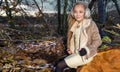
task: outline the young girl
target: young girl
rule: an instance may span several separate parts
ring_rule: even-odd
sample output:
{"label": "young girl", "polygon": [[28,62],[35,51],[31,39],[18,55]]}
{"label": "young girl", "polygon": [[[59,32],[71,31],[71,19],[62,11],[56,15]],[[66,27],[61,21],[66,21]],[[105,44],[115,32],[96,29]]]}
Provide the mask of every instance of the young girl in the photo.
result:
{"label": "young girl", "polygon": [[77,2],[73,7],[70,14],[68,18],[69,27],[68,32],[67,47],[68,45],[67,51],[70,55],[65,58],[57,64],[55,71],[56,72],[63,72],[63,71],[66,67],[73,68],[78,68],[76,67],[84,65],[92,61],[94,56],[97,54],[97,49],[101,44],[102,43],[101,40],[98,29],[95,23],[91,18],[90,13],[90,11],[87,6],[84,2]]}

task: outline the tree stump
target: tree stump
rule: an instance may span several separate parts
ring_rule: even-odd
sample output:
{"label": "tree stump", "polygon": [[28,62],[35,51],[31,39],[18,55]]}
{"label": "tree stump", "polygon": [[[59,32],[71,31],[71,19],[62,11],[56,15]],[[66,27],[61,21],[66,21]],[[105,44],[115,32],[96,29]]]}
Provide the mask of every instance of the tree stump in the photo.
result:
{"label": "tree stump", "polygon": [[100,51],[97,55],[97,56],[94,57],[93,61],[89,63],[82,67],[82,69],[79,69],[78,67],[77,72],[120,72],[120,49],[112,49],[107,51],[101,52]]}

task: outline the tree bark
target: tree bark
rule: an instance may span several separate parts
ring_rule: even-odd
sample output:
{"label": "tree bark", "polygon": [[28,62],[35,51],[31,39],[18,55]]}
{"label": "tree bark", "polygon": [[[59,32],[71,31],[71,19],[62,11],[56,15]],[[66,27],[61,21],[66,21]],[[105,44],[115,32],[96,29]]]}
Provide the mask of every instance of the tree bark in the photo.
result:
{"label": "tree bark", "polygon": [[101,23],[104,24],[106,23],[106,15],[105,6],[103,0],[98,0],[98,18]]}
{"label": "tree bark", "polygon": [[66,35],[67,27],[67,12],[68,0],[65,0],[64,4],[65,2],[64,6],[63,19],[62,27],[63,33],[63,35]]}
{"label": "tree bark", "polygon": [[58,25],[57,30],[58,28],[58,33],[60,33],[61,27],[61,0],[57,0],[57,4],[58,14]]}

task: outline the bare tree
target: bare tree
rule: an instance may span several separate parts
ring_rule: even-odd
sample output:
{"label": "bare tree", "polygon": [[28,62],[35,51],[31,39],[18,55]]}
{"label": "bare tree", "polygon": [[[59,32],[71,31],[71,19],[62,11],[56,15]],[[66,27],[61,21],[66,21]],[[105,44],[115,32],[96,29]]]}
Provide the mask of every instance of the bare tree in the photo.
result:
{"label": "bare tree", "polygon": [[3,0],[0,1],[0,7],[3,2]]}
{"label": "bare tree", "polygon": [[14,26],[15,28],[13,21],[12,12],[12,8],[10,8],[10,6],[8,2],[8,0],[5,0],[6,8],[6,14],[9,20],[8,23],[11,25],[9,26],[13,28]]}
{"label": "bare tree", "polygon": [[112,0],[115,4],[115,6],[117,10],[119,15],[120,15],[120,9],[118,3],[118,1],[116,0]]}

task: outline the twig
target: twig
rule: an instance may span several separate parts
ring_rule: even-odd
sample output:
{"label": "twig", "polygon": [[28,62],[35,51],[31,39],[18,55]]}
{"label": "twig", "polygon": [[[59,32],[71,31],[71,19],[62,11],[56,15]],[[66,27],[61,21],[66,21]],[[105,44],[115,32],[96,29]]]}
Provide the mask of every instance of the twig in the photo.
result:
{"label": "twig", "polygon": [[5,39],[1,31],[0,33],[1,37],[4,39]]}
{"label": "twig", "polygon": [[102,30],[110,33],[116,36],[120,36],[120,34],[112,30],[111,30],[104,29]]}
{"label": "twig", "polygon": [[6,33],[5,33],[9,39],[11,42],[12,40],[12,38]]}

